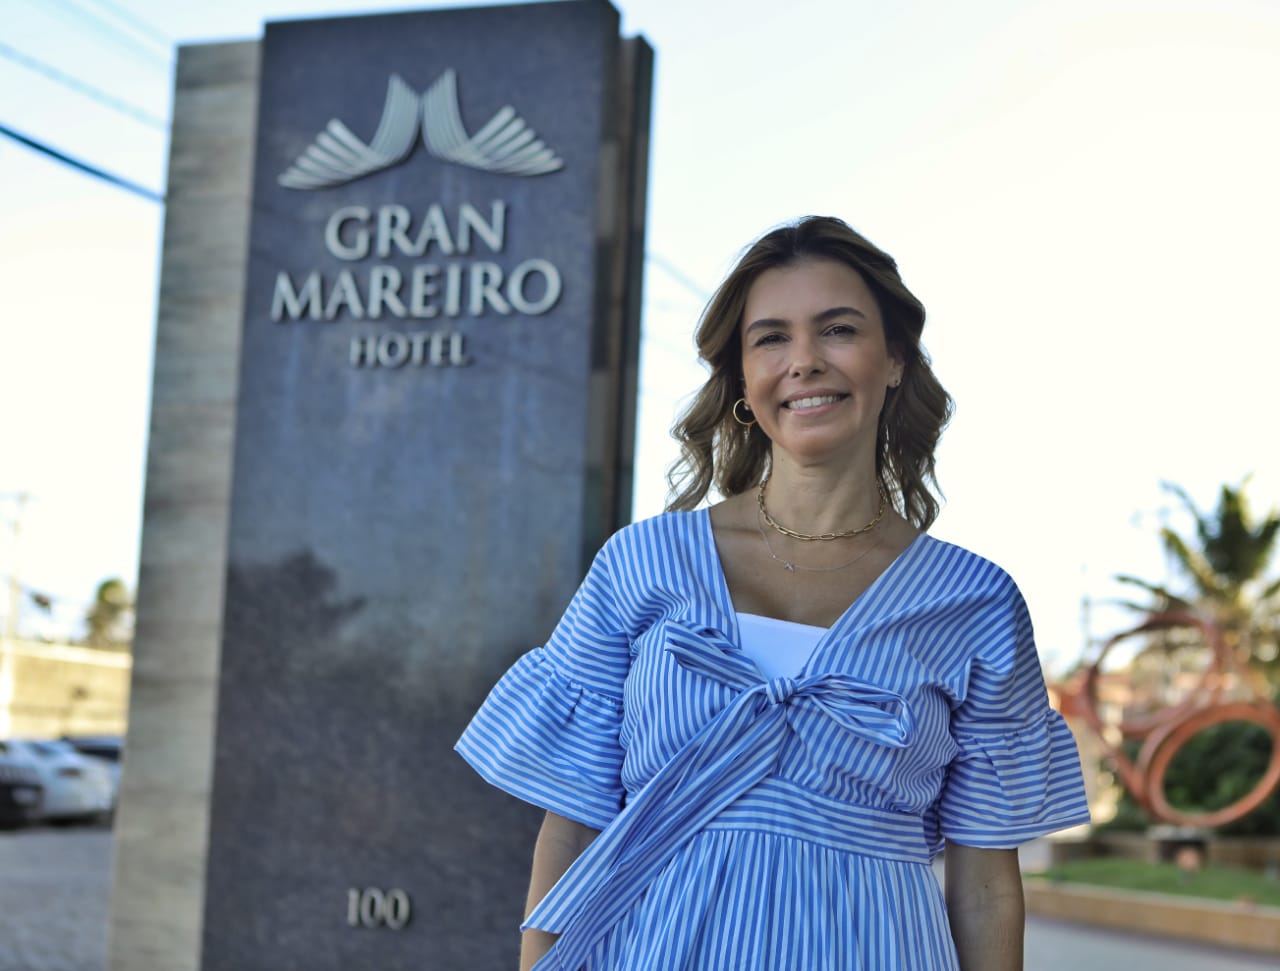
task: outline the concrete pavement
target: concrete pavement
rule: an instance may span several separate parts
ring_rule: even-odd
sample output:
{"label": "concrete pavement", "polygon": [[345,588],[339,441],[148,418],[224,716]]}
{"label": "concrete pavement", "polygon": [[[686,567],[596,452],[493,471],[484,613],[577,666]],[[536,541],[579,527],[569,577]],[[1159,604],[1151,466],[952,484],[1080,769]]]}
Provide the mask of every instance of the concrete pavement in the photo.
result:
{"label": "concrete pavement", "polygon": [[103,827],[41,828],[0,832],[0,971],[105,971],[112,849],[112,831]]}
{"label": "concrete pavement", "polygon": [[1032,917],[1028,919],[1025,955],[1025,971],[1276,971],[1279,966],[1274,957],[1198,946],[1179,941],[1159,940],[1141,935],[1115,932]]}

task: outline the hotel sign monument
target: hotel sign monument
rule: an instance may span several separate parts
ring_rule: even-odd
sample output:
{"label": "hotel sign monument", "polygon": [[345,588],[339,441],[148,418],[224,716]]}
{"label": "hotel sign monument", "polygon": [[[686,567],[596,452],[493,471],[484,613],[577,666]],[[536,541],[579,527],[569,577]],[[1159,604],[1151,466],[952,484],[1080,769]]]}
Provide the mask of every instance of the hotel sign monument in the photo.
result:
{"label": "hotel sign monument", "polygon": [[652,51],[642,40],[620,38],[618,13],[604,0],[569,1],[269,23],[260,42],[182,48],[179,55],[159,316],[127,774],[122,788],[112,919],[112,971],[180,971],[486,969],[514,968],[528,862],[540,813],[484,786],[452,752],[452,744],[490,685],[519,654],[546,638],[602,540],[629,517]]}

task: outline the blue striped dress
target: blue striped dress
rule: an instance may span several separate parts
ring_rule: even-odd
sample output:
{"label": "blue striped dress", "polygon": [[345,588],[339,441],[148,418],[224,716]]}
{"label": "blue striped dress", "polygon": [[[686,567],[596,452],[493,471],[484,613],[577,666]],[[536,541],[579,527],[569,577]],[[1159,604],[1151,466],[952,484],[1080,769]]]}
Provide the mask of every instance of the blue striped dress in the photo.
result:
{"label": "blue striped dress", "polygon": [[548,643],[520,658],[496,685],[458,743],[457,750],[487,781],[529,802],[603,831],[528,917],[525,924],[561,935],[538,971],[740,971],[790,969],[954,971],[957,964],[940,889],[929,865],[945,838],[977,847],[1012,847],[1041,834],[1089,820],[1076,745],[1062,718],[1049,707],[1026,606],[1013,582],[999,567],[963,549],[921,534],[827,631],[797,677],[766,679],[738,647],[737,618],[717,555],[707,510],[664,514],[622,529],[604,546]]}

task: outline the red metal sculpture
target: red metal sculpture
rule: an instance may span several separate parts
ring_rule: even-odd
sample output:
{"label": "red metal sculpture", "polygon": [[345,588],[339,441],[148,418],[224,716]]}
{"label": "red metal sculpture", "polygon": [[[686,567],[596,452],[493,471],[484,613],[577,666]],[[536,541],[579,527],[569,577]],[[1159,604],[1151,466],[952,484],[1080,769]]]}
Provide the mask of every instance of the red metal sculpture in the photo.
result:
{"label": "red metal sculpture", "polygon": [[[1191,614],[1172,612],[1154,615],[1137,627],[1114,636],[1104,644],[1087,671],[1079,699],[1083,717],[1099,737],[1123,784],[1150,815],[1158,821],[1198,827],[1216,827],[1240,819],[1258,807],[1280,784],[1280,713],[1254,681],[1255,675],[1237,658],[1214,624]],[[1109,727],[1099,713],[1098,691],[1103,660],[1116,645],[1132,638],[1165,635],[1181,631],[1200,635],[1209,654],[1207,666],[1182,699],[1167,707],[1158,705],[1146,714],[1129,715]],[[1227,806],[1208,812],[1186,812],[1171,805],[1164,792],[1165,775],[1175,755],[1193,736],[1214,725],[1236,721],[1250,722],[1265,728],[1272,738],[1271,761],[1252,790]],[[1143,738],[1135,761],[1130,759],[1120,743],[1108,738],[1108,727],[1117,728],[1122,738]]]}

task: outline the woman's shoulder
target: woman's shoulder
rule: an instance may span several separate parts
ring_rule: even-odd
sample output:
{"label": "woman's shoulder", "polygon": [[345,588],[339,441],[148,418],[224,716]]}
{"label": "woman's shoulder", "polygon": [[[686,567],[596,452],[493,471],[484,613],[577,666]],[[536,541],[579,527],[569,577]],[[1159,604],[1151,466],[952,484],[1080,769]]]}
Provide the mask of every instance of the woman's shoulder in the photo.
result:
{"label": "woman's shoulder", "polygon": [[928,649],[932,656],[949,659],[968,658],[981,654],[997,657],[1014,657],[1020,644],[1033,644],[1029,615],[1025,599],[1009,573],[990,558],[958,544],[922,533],[913,547],[913,562],[897,577],[898,589],[902,589],[903,613],[914,614],[929,632]]}
{"label": "woman's shoulder", "polygon": [[624,603],[636,618],[652,618],[656,613],[673,609],[678,605],[714,601],[716,597],[715,549],[704,509],[685,512],[668,512],[636,521],[621,528],[611,536],[597,558],[597,565],[606,571],[619,602]]}
{"label": "woman's shoulder", "polygon": [[1021,596],[1011,575],[1001,566],[987,557],[959,544],[938,538],[928,533],[922,533],[912,545],[919,548],[921,567],[931,577],[950,588],[966,590],[1000,596]]}
{"label": "woman's shoulder", "polygon": [[706,532],[707,509],[702,508],[689,511],[668,511],[636,521],[619,528],[604,545],[615,554],[666,548],[679,548],[702,542]]}

